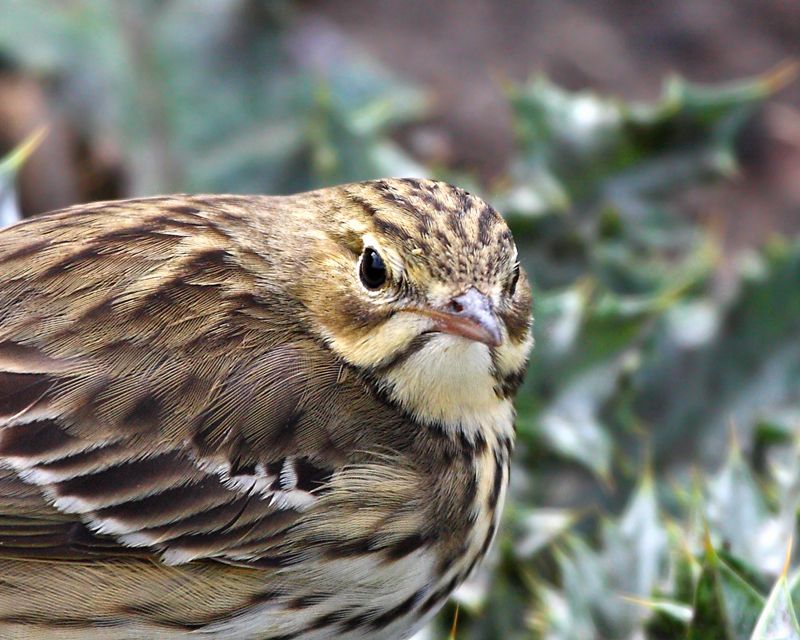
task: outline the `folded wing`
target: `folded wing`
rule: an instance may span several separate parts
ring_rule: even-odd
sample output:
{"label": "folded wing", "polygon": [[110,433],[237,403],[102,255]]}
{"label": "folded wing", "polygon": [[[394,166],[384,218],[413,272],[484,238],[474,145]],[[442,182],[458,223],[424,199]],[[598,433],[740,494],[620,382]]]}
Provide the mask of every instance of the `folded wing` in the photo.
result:
{"label": "folded wing", "polygon": [[282,546],[284,534],[304,511],[311,509],[358,444],[359,430],[347,420],[363,401],[356,385],[342,384],[343,370],[330,354],[288,321],[296,311],[278,293],[261,291],[258,270],[265,258],[245,253],[213,215],[213,202],[146,200],[56,215],[0,231],[0,469],[0,551],[0,555],[79,557],[89,554],[157,553],[167,563],[179,564],[198,558],[265,564],[286,562],[288,551]]}

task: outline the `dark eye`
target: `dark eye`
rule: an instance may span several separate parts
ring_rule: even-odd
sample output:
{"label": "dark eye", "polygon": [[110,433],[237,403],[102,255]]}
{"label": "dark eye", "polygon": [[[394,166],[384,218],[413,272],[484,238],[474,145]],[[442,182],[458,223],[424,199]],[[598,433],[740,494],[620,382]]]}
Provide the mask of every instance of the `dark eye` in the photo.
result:
{"label": "dark eye", "polygon": [[518,261],[514,266],[511,278],[509,284],[509,295],[512,296],[515,294],[516,287],[520,276],[520,264]]}
{"label": "dark eye", "polygon": [[384,262],[380,255],[373,248],[366,248],[361,258],[359,275],[364,286],[369,289],[376,289],[382,286],[386,281],[387,276]]}

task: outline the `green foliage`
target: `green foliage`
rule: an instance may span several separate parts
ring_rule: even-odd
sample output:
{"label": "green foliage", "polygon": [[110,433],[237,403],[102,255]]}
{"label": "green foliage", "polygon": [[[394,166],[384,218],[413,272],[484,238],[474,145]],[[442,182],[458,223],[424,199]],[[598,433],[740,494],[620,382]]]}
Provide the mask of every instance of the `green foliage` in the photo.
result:
{"label": "green foliage", "polygon": [[29,135],[29,138],[9,153],[4,158],[0,158],[0,227],[8,225],[18,221],[21,217],[18,206],[15,190],[15,180],[19,170],[28,158],[36,149],[46,133],[43,128]]}
{"label": "green foliage", "polygon": [[[518,444],[505,526],[487,567],[456,597],[461,605],[456,637],[461,640],[535,638],[566,640],[633,638],[672,639],[799,638],[800,571],[784,561],[796,531],[800,491],[800,241],[780,237],[766,246],[723,258],[717,237],[679,213],[681,195],[735,173],[737,140],[753,111],[786,80],[787,68],[772,74],[724,87],[703,87],[672,78],[655,104],[632,104],[587,93],[569,93],[543,77],[508,89],[518,147],[507,178],[485,196],[506,214],[534,285],[536,350],[518,402]],[[71,91],[62,96],[86,130],[127,150],[133,191],[138,195],[159,191],[286,192],[382,175],[437,173],[415,163],[389,136],[424,113],[425,97],[351,49],[337,50],[334,64],[300,60],[288,35],[294,9],[290,3],[109,2],[90,0],[56,3],[32,0],[2,5],[0,49],[37,74],[58,76]],[[18,159],[0,166],[0,198],[11,193],[11,171]],[[452,606],[439,617],[433,637],[446,638],[453,620]]]}
{"label": "green foliage", "polygon": [[720,287],[721,250],[712,234],[683,218],[676,206],[683,191],[730,174],[735,165],[737,136],[753,110],[781,82],[782,71],[728,87],[707,88],[672,79],[656,105],[629,105],[588,94],[569,94],[543,79],[509,90],[516,117],[520,152],[508,182],[490,198],[504,206],[534,283],[537,349],[519,403],[519,447],[512,501],[563,506],[561,521],[571,522],[584,513],[569,533],[560,530],[527,554],[519,554],[519,540],[537,540],[539,523],[510,508],[505,535],[517,542],[500,546],[506,572],[495,572],[489,593],[510,581],[527,585],[531,597],[519,608],[507,601],[504,619],[516,621],[512,628],[472,630],[470,612],[462,616],[460,638],[515,637],[525,633],[550,640],[586,638],[800,638],[794,617],[800,582],[778,577],[796,528],[800,491],[800,410],[800,242],[780,238],[759,250],[726,257],[725,267],[735,275]]}
{"label": "green foliage", "polygon": [[390,128],[421,114],[426,104],[421,93],[398,81],[354,50],[336,51],[336,59],[303,68],[289,52],[286,28],[294,10],[288,2],[260,3],[129,2],[119,3],[96,0],[54,4],[43,0],[3,3],[3,18],[0,22],[0,48],[41,74],[57,75],[80,89],[80,95],[69,95],[87,130],[111,136],[133,164],[133,190],[138,194],[185,191],[282,193],[396,173],[425,173],[387,135]]}

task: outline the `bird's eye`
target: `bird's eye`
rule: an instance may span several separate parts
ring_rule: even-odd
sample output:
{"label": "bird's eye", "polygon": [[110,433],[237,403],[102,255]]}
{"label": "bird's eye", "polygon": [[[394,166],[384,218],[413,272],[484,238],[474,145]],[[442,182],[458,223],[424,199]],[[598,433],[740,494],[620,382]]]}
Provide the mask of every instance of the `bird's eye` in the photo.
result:
{"label": "bird's eye", "polygon": [[516,287],[520,276],[520,263],[516,262],[514,266],[511,278],[509,284],[509,295],[512,296],[515,294]]}
{"label": "bird's eye", "polygon": [[364,286],[369,289],[376,289],[382,286],[386,282],[387,276],[385,265],[383,260],[376,250],[370,248],[366,248],[362,256],[360,263],[359,275]]}

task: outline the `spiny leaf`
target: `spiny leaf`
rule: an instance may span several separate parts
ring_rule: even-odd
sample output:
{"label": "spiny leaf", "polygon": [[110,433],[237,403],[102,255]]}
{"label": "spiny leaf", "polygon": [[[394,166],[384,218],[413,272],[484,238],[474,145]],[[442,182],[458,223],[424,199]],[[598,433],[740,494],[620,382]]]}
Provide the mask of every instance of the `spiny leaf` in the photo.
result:
{"label": "spiny leaf", "polygon": [[623,596],[624,600],[638,606],[645,608],[654,613],[662,614],[678,622],[686,624],[692,620],[693,612],[692,607],[683,603],[675,601],[655,598],[653,599],[640,598],[631,596]]}
{"label": "spiny leaf", "polygon": [[734,553],[744,558],[751,558],[757,555],[757,548],[759,544],[759,531],[770,515],[763,497],[737,445],[732,443],[728,458],[723,468],[709,484],[707,506],[707,517],[714,531],[718,533]]}
{"label": "spiny leaf", "polygon": [[718,556],[711,545],[711,540],[707,540],[704,567],[698,582],[693,605],[694,615],[689,633],[689,640],[748,640],[754,628],[764,604],[764,598]]}
{"label": "spiny leaf", "polygon": [[457,604],[454,611],[452,624],[449,636],[448,635],[448,640],[456,640],[458,624],[459,608]]}
{"label": "spiny leaf", "polygon": [[751,636],[751,640],[800,640],[800,629],[785,575],[781,575],[767,601]]}
{"label": "spiny leaf", "polygon": [[790,579],[788,576],[788,559],[787,561],[787,565],[780,579],[785,579],[786,583],[786,589],[789,595],[793,611],[796,613],[799,609],[800,605],[800,569],[796,570]]}
{"label": "spiny leaf", "polygon": [[40,127],[4,158],[0,160],[0,228],[17,222],[21,217],[14,188],[14,182],[18,171],[29,157],[33,154],[47,134],[47,127]]}
{"label": "spiny leaf", "polygon": [[515,527],[517,535],[514,545],[515,555],[520,558],[529,558],[536,554],[565,532],[576,522],[578,515],[573,511],[541,508],[543,509],[526,510],[515,514]]}
{"label": "spiny leaf", "polygon": [[580,461],[602,478],[608,480],[611,451],[611,441],[600,420],[600,408],[613,392],[616,378],[621,368],[618,363],[603,366],[599,366],[582,374],[563,390],[550,406],[541,415],[538,420],[540,435],[551,448],[563,455]]}
{"label": "spiny leaf", "polygon": [[729,173],[735,164],[732,144],[751,109],[787,83],[797,72],[790,64],[758,77],[726,86],[705,87],[674,77],[666,83],[660,100],[653,104],[628,104],[587,92],[572,93],[559,88],[542,75],[523,85],[508,87],[509,97],[515,116],[515,131],[523,154],[515,169],[518,182],[527,184],[535,196],[520,197],[520,186],[509,203],[529,215],[557,209],[570,199],[595,197],[600,194],[623,200],[630,194],[646,193],[696,180],[711,171]]}
{"label": "spiny leaf", "polygon": [[37,129],[31,134],[18,146],[4,158],[0,160],[0,179],[6,176],[15,174],[36,150],[48,134],[48,127],[42,126]]}

